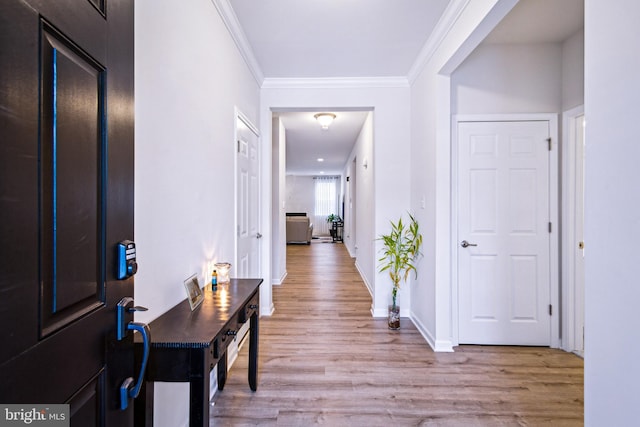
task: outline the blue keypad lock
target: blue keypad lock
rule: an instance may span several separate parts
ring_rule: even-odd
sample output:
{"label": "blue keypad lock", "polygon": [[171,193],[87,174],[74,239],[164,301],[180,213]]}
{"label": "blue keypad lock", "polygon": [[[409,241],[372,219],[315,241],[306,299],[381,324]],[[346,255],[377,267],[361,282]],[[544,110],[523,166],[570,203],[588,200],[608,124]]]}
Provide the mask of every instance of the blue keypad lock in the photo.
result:
{"label": "blue keypad lock", "polygon": [[117,277],[119,280],[123,280],[136,274],[138,266],[136,260],[136,247],[134,242],[130,240],[125,240],[118,243],[117,248]]}

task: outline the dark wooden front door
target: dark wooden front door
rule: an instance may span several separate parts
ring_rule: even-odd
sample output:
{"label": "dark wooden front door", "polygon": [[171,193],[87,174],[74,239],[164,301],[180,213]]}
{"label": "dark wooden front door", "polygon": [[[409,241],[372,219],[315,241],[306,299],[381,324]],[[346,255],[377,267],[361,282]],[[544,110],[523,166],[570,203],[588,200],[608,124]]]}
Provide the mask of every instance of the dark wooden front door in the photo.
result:
{"label": "dark wooden front door", "polygon": [[131,334],[120,342],[116,338],[116,304],[124,297],[133,295],[133,279],[116,280],[116,243],[133,237],[133,177],[134,173],[133,94],[133,0],[1,0],[0,11],[0,403],[39,404],[70,403],[71,425],[86,426],[98,425],[133,426],[132,410],[120,410],[119,385],[128,377],[135,377]]}

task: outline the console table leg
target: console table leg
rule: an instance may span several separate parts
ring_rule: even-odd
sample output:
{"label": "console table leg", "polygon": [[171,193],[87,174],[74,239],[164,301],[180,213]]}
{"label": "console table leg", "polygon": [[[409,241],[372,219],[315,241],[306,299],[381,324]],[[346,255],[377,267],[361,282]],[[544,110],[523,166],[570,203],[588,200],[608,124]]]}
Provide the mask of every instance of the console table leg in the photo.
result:
{"label": "console table leg", "polygon": [[256,312],[250,317],[249,348],[248,378],[250,387],[252,391],[257,391],[257,378],[258,356],[258,313]]}
{"label": "console table leg", "polygon": [[190,404],[189,423],[190,427],[194,427],[209,426],[209,394],[210,386],[209,367],[206,362],[206,357],[205,352],[192,350],[191,355],[192,373],[189,380],[190,386]]}
{"label": "console table leg", "polygon": [[217,373],[218,391],[222,391],[225,385],[227,376],[227,352],[225,351],[222,355],[218,361],[217,366]]}
{"label": "console table leg", "polygon": [[138,426],[153,427],[153,415],[154,393],[154,383],[145,381],[142,384],[138,397],[134,401],[134,425]]}

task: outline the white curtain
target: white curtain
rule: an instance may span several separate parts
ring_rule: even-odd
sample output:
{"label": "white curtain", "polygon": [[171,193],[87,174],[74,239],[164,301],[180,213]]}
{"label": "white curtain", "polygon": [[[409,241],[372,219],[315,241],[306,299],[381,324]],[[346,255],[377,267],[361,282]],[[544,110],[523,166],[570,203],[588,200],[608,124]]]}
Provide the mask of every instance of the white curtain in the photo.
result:
{"label": "white curtain", "polygon": [[331,177],[314,177],[315,183],[315,199],[314,220],[313,224],[314,228],[314,235],[329,235],[329,232],[331,224],[327,222],[327,216],[331,214],[340,215],[339,208],[338,193],[339,177],[335,176]]}

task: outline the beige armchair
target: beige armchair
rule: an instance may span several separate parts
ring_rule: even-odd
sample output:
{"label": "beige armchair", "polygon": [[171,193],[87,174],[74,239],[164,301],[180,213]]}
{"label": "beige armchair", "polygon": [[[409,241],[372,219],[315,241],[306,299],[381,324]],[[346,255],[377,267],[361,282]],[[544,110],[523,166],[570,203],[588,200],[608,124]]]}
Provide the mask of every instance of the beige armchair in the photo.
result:
{"label": "beige armchair", "polygon": [[310,244],[311,242],[313,230],[313,225],[310,221],[309,217],[305,216],[286,216],[286,240],[287,244],[292,243],[303,243]]}

